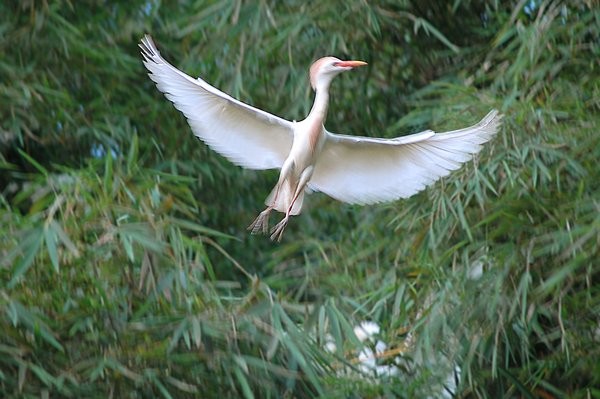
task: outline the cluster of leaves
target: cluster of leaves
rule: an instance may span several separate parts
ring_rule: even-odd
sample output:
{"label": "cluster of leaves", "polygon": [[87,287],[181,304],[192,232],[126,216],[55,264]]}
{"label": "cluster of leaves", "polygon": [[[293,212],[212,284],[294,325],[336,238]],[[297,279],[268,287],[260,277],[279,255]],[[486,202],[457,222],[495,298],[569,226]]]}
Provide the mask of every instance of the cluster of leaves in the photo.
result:
{"label": "cluster of leaves", "polygon": [[[520,1],[397,2],[203,1],[145,2],[5,2],[0,5],[0,288],[0,393],[4,396],[125,397],[437,397],[600,397],[600,173],[596,165],[600,155],[600,13],[594,2]],[[240,171],[196,141],[182,118],[146,78],[136,44],[145,32],[152,33],[165,57],[192,75],[200,75],[232,95],[289,119],[302,119],[313,101],[305,76],[310,61],[325,54],[368,60],[370,68],[335,79],[328,126],[331,131],[392,137],[428,128],[447,130],[475,122],[493,106],[505,113],[503,129],[477,160],[412,199],[375,207],[348,207],[317,193],[309,198],[306,211],[289,228],[280,246],[245,232],[275,180],[275,174]],[[376,375],[358,367],[355,325],[364,320],[377,322],[389,350],[379,354],[376,362],[396,367],[394,375]]]}

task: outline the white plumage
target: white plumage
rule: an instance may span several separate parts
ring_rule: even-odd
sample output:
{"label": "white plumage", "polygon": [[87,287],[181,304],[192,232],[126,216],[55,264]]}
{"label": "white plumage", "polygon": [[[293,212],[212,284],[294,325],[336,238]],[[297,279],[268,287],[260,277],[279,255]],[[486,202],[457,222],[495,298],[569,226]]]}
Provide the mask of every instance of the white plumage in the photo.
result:
{"label": "white plumage", "polygon": [[285,213],[284,219],[273,228],[271,238],[280,240],[290,216],[301,212],[305,188],[320,191],[340,201],[357,204],[369,204],[409,197],[456,169],[471,158],[497,131],[502,116],[493,109],[477,125],[444,133],[436,133],[430,130],[415,134],[391,139],[373,138],[332,134],[324,128],[328,104],[330,83],[337,74],[367,64],[360,61],[342,61],[333,57],[320,58],[310,69],[310,81],[316,93],[314,105],[306,119],[299,122],[291,122],[241,102],[220,91],[199,78],[194,79],[176,68],[163,59],[150,37],[146,35],[140,45],[149,76],[170,101],[185,115],[194,133],[213,149],[237,165],[251,169],[281,168],[278,182],[266,201],[267,207],[248,228],[254,233],[268,231],[268,216],[273,209]]}

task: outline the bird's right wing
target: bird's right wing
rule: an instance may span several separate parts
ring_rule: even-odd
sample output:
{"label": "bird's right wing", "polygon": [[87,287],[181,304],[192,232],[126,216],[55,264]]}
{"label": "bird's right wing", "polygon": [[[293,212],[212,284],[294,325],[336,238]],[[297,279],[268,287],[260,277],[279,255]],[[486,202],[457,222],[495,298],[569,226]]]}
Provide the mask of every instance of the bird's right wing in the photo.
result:
{"label": "bird's right wing", "polygon": [[293,123],[239,101],[220,91],[199,78],[194,79],[173,66],[162,57],[150,36],[146,35],[142,40],[140,46],[144,60],[144,65],[150,71],[149,76],[156,84],[158,88],[185,116],[195,135],[232,162],[240,166],[251,169],[263,169],[280,168],[290,151],[293,139]]}
{"label": "bird's right wing", "polygon": [[483,120],[471,127],[444,133],[436,133],[430,130],[407,136],[390,139],[383,139],[340,135],[328,133],[326,142],[316,164],[313,175],[308,185],[313,190],[322,192],[340,201],[357,204],[367,204],[394,200],[411,196],[459,167],[481,149],[481,145],[487,141],[496,133],[501,117],[496,110],[492,110]]}

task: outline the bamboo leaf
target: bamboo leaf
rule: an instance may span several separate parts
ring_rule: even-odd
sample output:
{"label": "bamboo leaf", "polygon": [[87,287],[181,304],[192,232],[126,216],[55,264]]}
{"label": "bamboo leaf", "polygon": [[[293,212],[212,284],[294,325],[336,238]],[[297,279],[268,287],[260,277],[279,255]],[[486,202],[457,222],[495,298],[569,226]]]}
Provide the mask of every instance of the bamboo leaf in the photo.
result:
{"label": "bamboo leaf", "polygon": [[51,225],[49,225],[44,228],[44,234],[47,251],[54,269],[57,272],[59,272],[59,263],[57,247],[56,233]]}
{"label": "bamboo leaf", "polygon": [[254,394],[253,394],[248,381],[242,370],[237,366],[234,366],[233,370],[236,378],[242,390],[243,396],[247,399],[254,399]]}
{"label": "bamboo leaf", "polygon": [[43,228],[39,227],[38,228],[34,228],[28,231],[27,236],[19,246],[19,250],[23,253],[23,257],[17,262],[12,271],[12,276],[10,280],[7,284],[8,288],[12,288],[17,284],[19,280],[29,269],[32,265],[41,245],[44,236],[44,232]]}

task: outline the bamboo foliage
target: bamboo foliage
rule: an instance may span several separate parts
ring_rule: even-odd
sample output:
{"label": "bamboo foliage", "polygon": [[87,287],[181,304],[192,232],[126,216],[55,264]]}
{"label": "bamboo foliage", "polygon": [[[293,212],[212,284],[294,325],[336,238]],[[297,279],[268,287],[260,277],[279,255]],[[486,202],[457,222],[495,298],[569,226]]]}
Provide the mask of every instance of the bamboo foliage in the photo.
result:
{"label": "bamboo foliage", "polygon": [[[3,397],[482,397],[600,398],[599,340],[600,178],[596,162],[600,156],[599,13],[595,2],[529,1],[381,2],[247,2],[233,0],[162,2],[6,2],[0,5],[0,320],[0,391]],[[393,137],[429,128],[444,131],[475,122],[492,106],[505,113],[503,129],[476,160],[411,199],[370,207],[345,206],[317,193],[309,197],[306,211],[295,219],[281,245],[245,233],[276,178],[274,173],[243,172],[193,139],[184,119],[157,92],[143,70],[136,45],[145,32],[153,34],[167,60],[245,101],[289,119],[302,119],[313,101],[305,73],[312,59],[327,54],[365,59],[370,68],[340,78],[334,85],[327,128],[335,132]]]}

